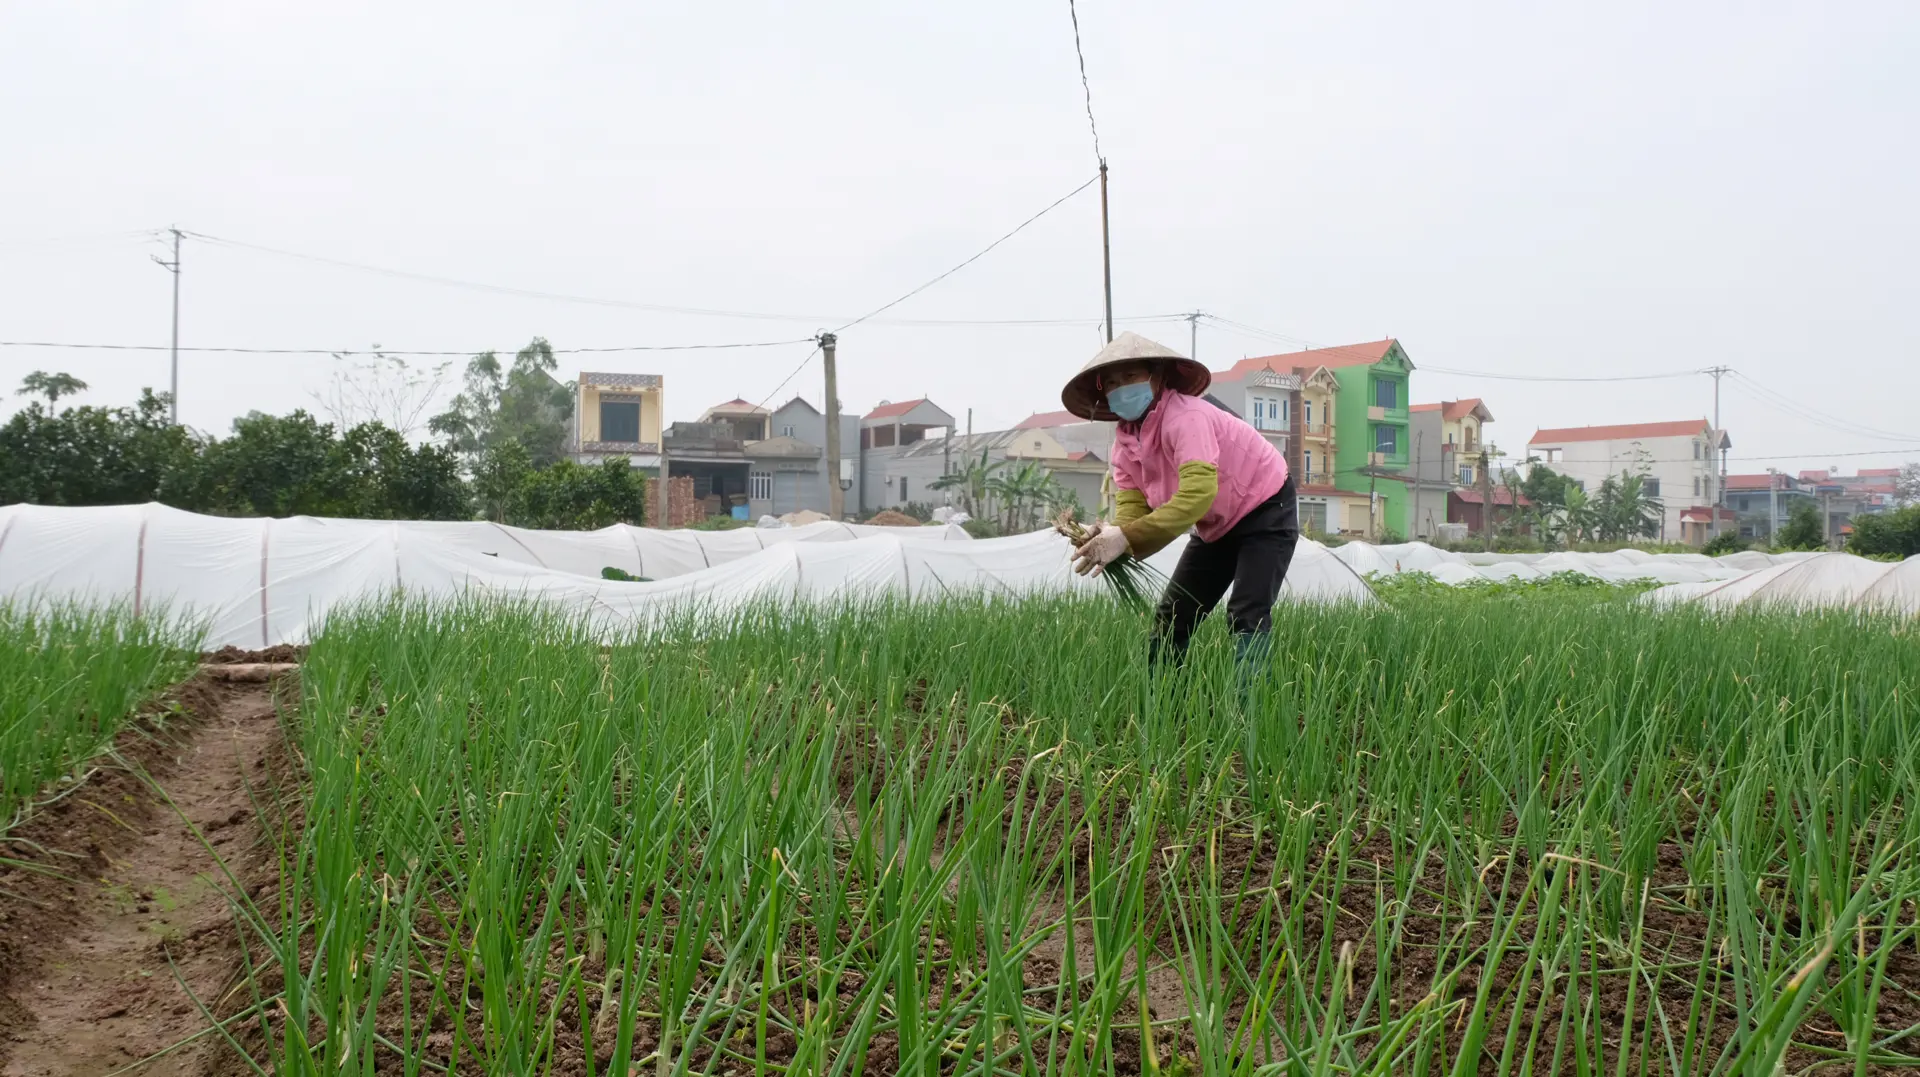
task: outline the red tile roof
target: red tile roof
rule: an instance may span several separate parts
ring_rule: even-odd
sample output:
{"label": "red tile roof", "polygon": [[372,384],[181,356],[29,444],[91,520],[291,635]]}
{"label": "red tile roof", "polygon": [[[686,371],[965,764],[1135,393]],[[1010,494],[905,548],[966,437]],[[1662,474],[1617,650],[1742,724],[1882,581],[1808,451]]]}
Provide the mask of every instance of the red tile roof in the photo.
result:
{"label": "red tile roof", "polygon": [[894,417],[904,415],[919,405],[926,402],[925,398],[919,398],[913,400],[883,404],[875,408],[863,417],[868,419]]}
{"label": "red tile roof", "polygon": [[1035,413],[1016,425],[1015,429],[1036,429],[1053,427],[1086,421],[1068,411],[1061,410],[1041,413]]}
{"label": "red tile roof", "polygon": [[[1457,496],[1466,504],[1484,504],[1481,490],[1471,487],[1450,490],[1450,496]],[[1495,506],[1509,506],[1514,504],[1514,493],[1503,486],[1494,486],[1492,490],[1492,499]],[[1533,503],[1522,494],[1518,498],[1520,506],[1528,506]]]}
{"label": "red tile roof", "polygon": [[1309,371],[1316,367],[1336,368],[1375,364],[1383,358],[1396,342],[1391,338],[1375,342],[1317,349],[1242,359],[1226,371],[1215,371],[1215,379],[1237,381],[1258,370],[1269,369],[1279,373],[1290,373],[1296,368],[1304,368]]}
{"label": "red tile roof", "polygon": [[[1469,398],[1461,400],[1415,405],[1408,409],[1413,412],[1423,412],[1442,411],[1442,416],[1445,421],[1457,421],[1472,414],[1476,408],[1484,409],[1484,401],[1480,398]],[[1490,410],[1486,421],[1492,421]]]}
{"label": "red tile roof", "polygon": [[1799,481],[1808,482],[1823,483],[1829,480],[1829,470],[1804,470],[1798,473]]}
{"label": "red tile roof", "polygon": [[1100,457],[1090,450],[1082,450],[1068,453],[1068,460],[1076,462],[1090,460],[1099,461]]}
{"label": "red tile roof", "polygon": [[[1681,520],[1691,522],[1711,522],[1713,511],[1710,507],[1696,506],[1683,509],[1681,513]],[[1723,521],[1737,520],[1737,515],[1732,509],[1719,509],[1720,517]]]}
{"label": "red tile roof", "polygon": [[1858,477],[1867,478],[1865,477],[1887,478],[1898,477],[1901,473],[1901,468],[1876,468],[1872,469],[1862,468],[1857,471]]}
{"label": "red tile roof", "polygon": [[1778,475],[1760,474],[1747,474],[1745,475],[1728,475],[1725,480],[1725,489],[1730,491],[1743,490],[1765,490],[1775,487],[1786,490],[1788,477],[1782,473]]}
{"label": "red tile roof", "polygon": [[1529,441],[1529,445],[1534,445],[1686,436],[1705,433],[1711,429],[1707,419],[1683,421],[1593,426],[1569,428],[1539,429]]}

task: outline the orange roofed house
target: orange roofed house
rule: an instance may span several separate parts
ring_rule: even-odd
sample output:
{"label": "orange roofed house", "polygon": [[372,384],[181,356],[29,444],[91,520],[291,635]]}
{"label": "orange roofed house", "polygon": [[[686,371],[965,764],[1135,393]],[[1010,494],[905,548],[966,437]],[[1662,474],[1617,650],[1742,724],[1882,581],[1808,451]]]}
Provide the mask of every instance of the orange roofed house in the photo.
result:
{"label": "orange roofed house", "polygon": [[1717,530],[1726,531],[1735,524],[1733,513],[1726,508],[1718,478],[1730,440],[1725,430],[1715,431],[1706,419],[1624,424],[1538,430],[1528,442],[1528,457],[1578,482],[1591,495],[1605,478],[1628,472],[1645,476],[1647,493],[1663,503],[1661,540],[1702,544],[1716,531],[1714,506],[1719,505]]}

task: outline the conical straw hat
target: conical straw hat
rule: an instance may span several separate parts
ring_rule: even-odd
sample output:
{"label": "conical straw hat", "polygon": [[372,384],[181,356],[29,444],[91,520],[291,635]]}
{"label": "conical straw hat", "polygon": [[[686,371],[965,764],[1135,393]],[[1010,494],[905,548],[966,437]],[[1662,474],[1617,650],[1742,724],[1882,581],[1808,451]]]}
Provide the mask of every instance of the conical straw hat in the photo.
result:
{"label": "conical straw hat", "polygon": [[1099,371],[1105,368],[1132,361],[1153,361],[1161,366],[1165,388],[1195,397],[1206,391],[1212,376],[1205,366],[1159,343],[1129,331],[1120,333],[1086,364],[1066,385],[1060,396],[1065,409],[1082,418],[1103,421],[1118,421],[1118,417],[1107,408],[1103,391],[1097,385]]}

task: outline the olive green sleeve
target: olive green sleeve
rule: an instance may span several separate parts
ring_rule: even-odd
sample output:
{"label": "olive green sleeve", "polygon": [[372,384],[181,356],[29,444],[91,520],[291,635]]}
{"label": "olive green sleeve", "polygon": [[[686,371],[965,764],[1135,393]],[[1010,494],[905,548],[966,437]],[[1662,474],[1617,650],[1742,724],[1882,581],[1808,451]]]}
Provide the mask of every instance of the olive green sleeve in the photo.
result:
{"label": "olive green sleeve", "polygon": [[1143,491],[1132,489],[1118,489],[1116,493],[1116,523],[1123,526],[1147,515],[1150,509]]}
{"label": "olive green sleeve", "polygon": [[1137,557],[1149,557],[1199,521],[1212,506],[1218,491],[1217,468],[1211,464],[1193,461],[1182,464],[1179,470],[1180,480],[1176,492],[1164,505],[1136,518],[1120,517],[1121,530],[1127,537],[1131,552]]}

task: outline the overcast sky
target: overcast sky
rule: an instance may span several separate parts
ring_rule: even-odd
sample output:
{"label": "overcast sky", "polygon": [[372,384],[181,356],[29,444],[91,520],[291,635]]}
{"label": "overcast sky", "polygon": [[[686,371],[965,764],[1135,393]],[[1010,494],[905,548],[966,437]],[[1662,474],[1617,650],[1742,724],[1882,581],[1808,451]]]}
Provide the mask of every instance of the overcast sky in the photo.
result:
{"label": "overcast sky", "polygon": [[[190,239],[183,250],[183,346],[511,350],[539,334],[560,348],[795,340],[872,310],[949,268],[1094,175],[1096,167],[1065,1],[799,4],[14,2],[0,14],[0,341],[166,344],[170,288],[145,231],[173,226],[233,241],[426,275],[618,302],[599,306],[444,286]],[[1201,324],[1198,355],[1216,368],[1245,356],[1397,336],[1417,366],[1535,377],[1595,377],[1736,367],[1722,398],[1736,469],[1885,466],[1920,455],[1920,6],[1912,3],[1274,4],[1083,1],[1080,14],[1095,116],[1112,171],[1113,293],[1122,324],[1186,349],[1188,324],[1123,319],[1201,309],[1275,336]],[[850,409],[923,395],[985,430],[1058,406],[1059,386],[1101,343],[1097,186],[887,316],[920,320],[1077,319],[1062,326],[862,324],[841,336],[841,396]],[[1535,428],[1707,416],[1711,379],[1577,383],[1503,380],[1419,370],[1415,399],[1485,398],[1499,447],[1518,452]],[[731,397],[820,400],[820,369],[805,343],[742,350],[562,356],[561,374],[607,369],[662,373],[672,420]],[[222,433],[238,413],[309,406],[336,364],[326,357],[186,355],[182,372],[182,419]],[[69,370],[93,384],[84,403],[121,403],[167,380],[166,353],[62,351],[0,347],[0,414],[28,370]],[[646,304],[803,316],[765,320],[655,312]]]}

